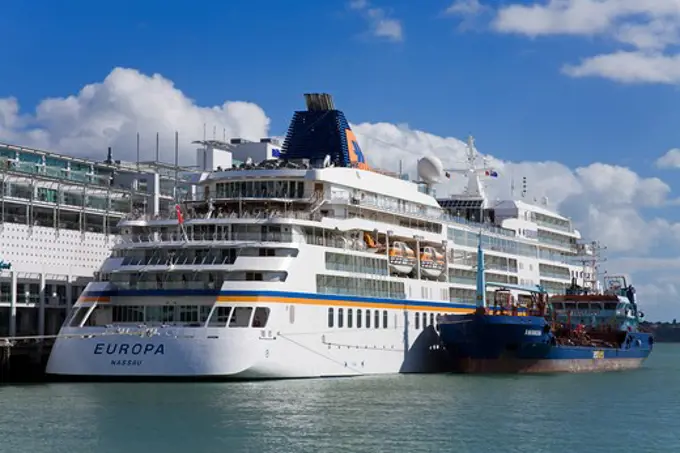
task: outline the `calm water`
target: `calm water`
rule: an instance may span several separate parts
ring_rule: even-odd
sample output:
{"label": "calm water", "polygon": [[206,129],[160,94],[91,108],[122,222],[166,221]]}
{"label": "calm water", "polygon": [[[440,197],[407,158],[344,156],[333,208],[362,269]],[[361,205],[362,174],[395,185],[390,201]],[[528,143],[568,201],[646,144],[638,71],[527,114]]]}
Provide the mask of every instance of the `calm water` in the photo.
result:
{"label": "calm water", "polygon": [[488,452],[669,452],[680,452],[680,346],[659,344],[643,370],[623,373],[554,376],[482,377],[449,375],[286,381],[259,383],[207,384],[67,384],[0,388],[0,453],[142,452],[187,453],[219,451],[289,452],[347,451],[352,452],[412,452],[423,451]]}

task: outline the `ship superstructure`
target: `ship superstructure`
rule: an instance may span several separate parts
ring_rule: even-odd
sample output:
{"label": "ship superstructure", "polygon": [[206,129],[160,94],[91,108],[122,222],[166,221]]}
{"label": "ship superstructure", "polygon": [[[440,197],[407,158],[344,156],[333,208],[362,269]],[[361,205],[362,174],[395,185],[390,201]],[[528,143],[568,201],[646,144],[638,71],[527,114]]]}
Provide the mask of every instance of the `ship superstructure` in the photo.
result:
{"label": "ship superstructure", "polygon": [[[99,281],[90,283],[62,328],[47,368],[49,374],[79,378],[278,378],[436,371],[440,365],[436,316],[472,312],[475,307],[475,265],[477,235],[481,230],[487,247],[486,280],[512,284],[539,282],[549,291],[562,292],[583,269],[569,261],[579,253],[579,235],[567,219],[541,207],[513,201],[488,204],[480,179],[496,171],[471,166],[467,167],[468,193],[437,202],[432,189],[446,173],[438,159],[427,156],[418,162],[419,181],[371,167],[345,117],[328,95],[306,95],[307,111],[296,111],[281,149],[275,143],[255,144],[200,141],[199,166],[210,171],[200,175],[195,199],[178,204],[174,216],[162,219],[144,216],[119,222],[121,238],[99,271]],[[470,141],[470,156],[476,153]]]}

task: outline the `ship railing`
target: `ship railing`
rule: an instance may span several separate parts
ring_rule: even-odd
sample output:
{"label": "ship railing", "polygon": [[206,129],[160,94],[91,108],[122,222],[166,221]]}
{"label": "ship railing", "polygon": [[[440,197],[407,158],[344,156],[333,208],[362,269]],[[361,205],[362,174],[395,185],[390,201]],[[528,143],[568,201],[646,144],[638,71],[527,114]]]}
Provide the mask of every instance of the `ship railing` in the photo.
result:
{"label": "ship railing", "polygon": [[544,236],[538,235],[538,242],[552,245],[572,250],[575,249],[575,243],[570,243],[572,242],[556,239],[548,238]]}
{"label": "ship railing", "polygon": [[233,264],[235,257],[227,255],[225,256],[212,254],[205,256],[197,255],[193,254],[187,250],[181,250],[178,256],[173,257],[166,253],[162,256],[158,255],[148,256],[125,256],[120,266],[202,266],[220,266]]}
{"label": "ship railing", "polygon": [[[225,219],[275,219],[279,218],[284,219],[307,220],[320,220],[321,216],[316,216],[305,210],[254,209],[244,209],[239,210],[217,211],[208,216],[208,214],[202,215],[193,214],[189,213],[183,214],[184,221],[191,223],[192,220],[205,220],[210,219],[214,220]],[[143,221],[147,222],[156,221],[161,221],[165,222],[172,221],[177,221],[176,215],[155,215],[138,214],[134,215],[128,215],[123,221]]]}
{"label": "ship railing", "polygon": [[540,277],[551,278],[563,280],[567,280],[571,278],[571,275],[568,273],[563,273],[548,271],[540,271],[539,269],[539,273]]}
{"label": "ship railing", "polygon": [[[385,203],[374,202],[369,200],[362,200],[341,195],[319,193],[312,194],[308,201],[314,206],[320,206],[324,204],[340,204],[348,206],[364,207],[383,212],[412,218],[449,224],[456,224],[468,226],[501,236],[510,238],[514,237],[514,232],[496,226],[474,222],[442,212],[434,214],[405,209]],[[189,212],[183,213],[185,221],[191,223],[192,220],[219,219],[287,219],[319,221],[323,217],[319,211],[312,213],[306,210],[245,209],[230,211],[216,211],[214,215],[196,215]],[[128,219],[152,221],[152,220],[177,221],[175,214],[165,216],[151,216],[137,213],[129,215]],[[540,237],[538,242],[557,246],[570,250],[575,249],[571,243],[548,238]],[[541,258],[553,261],[568,262],[564,257],[560,257],[559,254],[546,254],[542,252]],[[429,231],[434,231],[436,227],[420,226],[413,227]],[[329,215],[325,216],[337,218],[347,218],[347,216]],[[398,224],[397,219],[390,223]],[[500,247],[499,251],[508,252]],[[338,212],[331,210],[328,212],[333,213]],[[389,224],[389,220],[384,220]]]}
{"label": "ship railing", "polygon": [[397,203],[393,203],[386,201],[380,202],[367,199],[360,199],[343,195],[330,194],[326,196],[328,203],[349,205],[369,208],[380,211],[401,216],[440,223],[450,223],[471,226],[477,229],[481,228],[485,231],[508,237],[515,237],[514,231],[508,230],[497,226],[470,221],[464,218],[451,215],[442,210],[432,207],[423,207],[419,209],[408,209],[403,207]]}
{"label": "ship railing", "polygon": [[[346,237],[341,234],[333,235],[309,234],[297,234],[273,232],[261,233],[227,232],[203,233],[198,232],[194,233],[189,231],[186,235],[175,233],[159,233],[147,235],[126,235],[115,241],[118,246],[126,246],[140,244],[152,244],[161,249],[166,249],[172,246],[181,246],[191,243],[206,243],[217,242],[228,243],[232,242],[257,244],[266,243],[289,244],[304,244],[320,246],[329,248],[365,252],[367,248],[363,238]],[[123,258],[123,265],[161,265],[167,263],[171,258],[160,259],[155,256],[145,258],[133,254]],[[195,264],[182,261],[184,255],[178,255],[177,261],[173,264]],[[372,254],[372,256],[385,258],[382,254]]]}
{"label": "ship railing", "polygon": [[[342,195],[318,191],[313,193],[306,201],[316,209],[294,210],[256,210],[244,209],[225,211],[216,210],[209,218],[236,218],[241,219],[264,218],[288,218],[308,220],[320,220],[322,216],[317,214],[318,208],[324,204],[341,204],[349,206],[355,206],[368,208],[379,211],[411,218],[442,223],[451,223],[471,226],[475,228],[481,228],[485,231],[508,237],[514,237],[514,232],[492,225],[478,223],[470,221],[464,218],[450,215],[433,207],[424,207],[420,209],[406,209],[395,203],[379,202]],[[174,212],[164,215],[150,215],[137,210],[128,215],[124,220],[147,221],[163,221],[178,220]],[[206,219],[205,215],[194,214],[190,208],[187,212],[183,212],[185,222],[196,219]],[[431,210],[436,212],[423,212],[423,210]]]}
{"label": "ship railing", "polygon": [[125,290],[177,290],[181,289],[192,290],[217,290],[221,288],[222,284],[222,280],[217,278],[213,281],[162,281],[164,280],[156,281],[151,280],[143,281],[119,280],[110,282],[116,289]]}
{"label": "ship railing", "polygon": [[573,229],[567,225],[563,225],[533,217],[532,219],[537,225],[542,226],[555,230],[564,231],[562,232],[572,233]]}

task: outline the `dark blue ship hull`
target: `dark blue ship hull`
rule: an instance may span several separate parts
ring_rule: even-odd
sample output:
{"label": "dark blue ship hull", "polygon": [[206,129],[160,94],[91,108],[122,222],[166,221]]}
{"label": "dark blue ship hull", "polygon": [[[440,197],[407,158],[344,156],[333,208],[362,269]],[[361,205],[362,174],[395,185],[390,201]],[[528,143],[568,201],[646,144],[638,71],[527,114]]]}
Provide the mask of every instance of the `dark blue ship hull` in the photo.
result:
{"label": "dark blue ship hull", "polygon": [[473,314],[447,317],[440,325],[440,333],[441,339],[456,370],[467,373],[525,373],[558,372],[586,372],[619,370],[639,368],[653,349],[653,339],[650,334],[638,332],[611,332],[606,335],[609,341],[593,339],[592,343],[586,346],[577,346],[562,344],[552,331],[549,323],[543,317],[525,316],[499,316],[484,314]]}

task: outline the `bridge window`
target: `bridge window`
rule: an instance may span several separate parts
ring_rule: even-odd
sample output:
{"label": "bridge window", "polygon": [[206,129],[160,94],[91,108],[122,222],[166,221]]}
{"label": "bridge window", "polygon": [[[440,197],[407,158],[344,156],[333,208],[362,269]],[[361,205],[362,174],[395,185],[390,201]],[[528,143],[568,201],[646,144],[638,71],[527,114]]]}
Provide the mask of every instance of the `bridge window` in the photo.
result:
{"label": "bridge window", "polygon": [[252,323],[252,327],[257,328],[262,328],[266,327],[266,326],[270,312],[270,309],[267,307],[257,307],[254,315]]}
{"label": "bridge window", "polygon": [[338,327],[341,328],[342,328],[344,323],[343,320],[343,308],[339,308],[338,311]]}
{"label": "bridge window", "polygon": [[421,313],[417,312],[415,314],[415,329],[419,329],[420,327],[420,314]]}
{"label": "bridge window", "polygon": [[207,305],[204,305],[200,306],[200,323],[201,325],[205,324],[209,317],[210,313],[212,309],[212,306]]}
{"label": "bridge window", "polygon": [[229,327],[236,328],[244,327],[248,327],[250,323],[251,316],[253,311],[253,307],[235,307],[230,318]]}
{"label": "bridge window", "polygon": [[350,307],[350,309],[348,309],[348,313],[347,326],[348,328],[352,328],[353,326],[353,311]]}
{"label": "bridge window", "polygon": [[329,307],[328,310],[328,326],[329,328],[333,328],[334,326],[334,309],[331,307]]}
{"label": "bridge window", "polygon": [[371,314],[370,310],[366,310],[366,321],[365,326],[366,328],[370,328],[371,326]]}
{"label": "bridge window", "polygon": [[379,310],[375,310],[374,313],[374,328],[376,328],[376,329],[380,327],[380,314]]}
{"label": "bridge window", "polygon": [[199,323],[199,306],[179,306],[179,316],[180,322],[185,323]]}
{"label": "bridge window", "polygon": [[383,328],[385,328],[385,330],[388,326],[388,314],[386,310],[383,310]]}
{"label": "bridge window", "polygon": [[356,326],[357,328],[361,328],[362,326],[362,311],[361,309],[357,309],[357,316],[356,320],[357,320]]}
{"label": "bridge window", "polygon": [[80,327],[81,324],[85,318],[85,317],[88,313],[91,307],[87,306],[88,307],[81,307],[76,310],[73,315],[69,324],[72,327]]}
{"label": "bridge window", "polygon": [[100,305],[96,305],[95,307],[85,321],[84,326],[92,327],[97,326],[104,326],[112,324],[112,311],[110,306]]}
{"label": "bridge window", "polygon": [[227,322],[229,319],[232,307],[228,306],[217,306],[214,310],[208,324],[208,327],[226,327]]}
{"label": "bridge window", "polygon": [[116,305],[112,307],[112,323],[143,323],[145,319],[144,310],[144,306],[122,306]]}
{"label": "bridge window", "polygon": [[430,313],[430,316],[429,325],[434,325],[434,314],[432,313]]}

